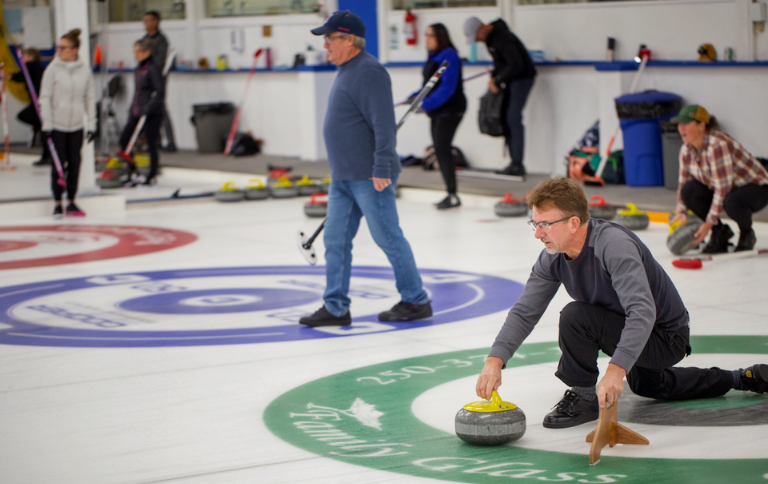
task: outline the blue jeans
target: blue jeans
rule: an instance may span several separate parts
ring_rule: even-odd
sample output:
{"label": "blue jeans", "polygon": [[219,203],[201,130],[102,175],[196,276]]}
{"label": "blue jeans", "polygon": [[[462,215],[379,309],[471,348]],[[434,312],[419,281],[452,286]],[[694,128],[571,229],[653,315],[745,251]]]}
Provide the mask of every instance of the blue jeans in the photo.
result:
{"label": "blue jeans", "polygon": [[327,286],[323,297],[326,310],[336,316],[342,316],[348,311],[351,301],[348,295],[351,273],[352,251],[352,241],[358,230],[361,217],[365,216],[371,233],[375,242],[385,253],[394,271],[397,289],[401,296],[402,301],[411,304],[425,304],[429,299],[418,271],[412,251],[399,226],[399,220],[396,207],[394,188],[398,177],[393,177],[391,185],[381,192],[376,191],[371,180],[357,181],[332,181],[329,189],[328,209],[324,232]]}
{"label": "blue jeans", "polygon": [[507,104],[505,116],[506,126],[508,130],[505,141],[508,147],[511,158],[511,164],[517,166],[523,166],[525,134],[524,127],[522,121],[522,112],[524,108],[529,94],[532,88],[535,78],[528,78],[510,82],[507,87]]}

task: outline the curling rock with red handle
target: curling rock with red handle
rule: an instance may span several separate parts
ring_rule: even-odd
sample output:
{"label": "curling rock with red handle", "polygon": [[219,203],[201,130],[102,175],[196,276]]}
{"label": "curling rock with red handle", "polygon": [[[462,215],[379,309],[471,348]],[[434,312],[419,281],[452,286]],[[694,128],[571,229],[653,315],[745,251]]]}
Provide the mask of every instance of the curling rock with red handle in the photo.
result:
{"label": "curling rock with red handle", "polygon": [[508,192],[505,197],[495,204],[494,209],[495,214],[500,217],[517,217],[526,215],[528,208],[527,202],[513,198],[513,193]]}
{"label": "curling rock with red handle", "polygon": [[121,174],[110,168],[105,168],[100,174],[96,181],[98,186],[101,188],[117,188],[122,187],[126,180],[126,176],[123,174]]}
{"label": "curling rock with red handle", "polygon": [[524,412],[513,403],[502,401],[497,392],[493,390],[491,401],[479,401],[464,406],[455,416],[455,433],[461,440],[474,445],[488,446],[501,445],[520,439],[526,431],[526,418]]}
{"label": "curling rock with red handle", "polygon": [[619,210],[615,219],[615,222],[633,231],[648,228],[650,220],[648,216],[644,211],[640,211],[634,204],[628,203],[627,205],[627,209]]}
{"label": "curling rock with red handle", "polygon": [[304,212],[306,216],[315,218],[326,217],[327,213],[327,208],[328,198],[327,194],[318,193],[311,196],[310,200],[304,205]]}
{"label": "curling rock with red handle", "polygon": [[602,196],[594,195],[590,198],[595,201],[588,203],[588,209],[590,217],[599,219],[612,220],[616,215],[616,208],[607,203]]}
{"label": "curling rock with red handle", "polygon": [[217,191],[215,195],[215,199],[220,202],[226,202],[224,203],[234,202],[238,202],[243,200],[245,196],[244,191],[239,189],[235,186],[233,182],[226,182],[224,186]]}
{"label": "curling rock with red handle", "polygon": [[675,255],[682,255],[686,252],[696,247],[695,238],[695,234],[703,223],[699,219],[694,219],[689,216],[688,222],[682,224],[676,222],[670,226],[670,231],[666,243],[669,250]]}

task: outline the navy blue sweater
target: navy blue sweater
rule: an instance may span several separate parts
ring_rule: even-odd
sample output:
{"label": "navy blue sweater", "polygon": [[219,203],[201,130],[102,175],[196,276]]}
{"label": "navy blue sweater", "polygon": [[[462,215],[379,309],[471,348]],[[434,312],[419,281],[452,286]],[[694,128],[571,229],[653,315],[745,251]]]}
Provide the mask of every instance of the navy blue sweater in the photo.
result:
{"label": "navy blue sweater", "polygon": [[339,67],[338,74],[331,89],[324,124],[324,137],[330,165],[332,179],[343,181],[358,181],[373,178],[392,178],[401,171],[400,161],[396,152],[396,125],[390,76],[376,58],[363,51]]}

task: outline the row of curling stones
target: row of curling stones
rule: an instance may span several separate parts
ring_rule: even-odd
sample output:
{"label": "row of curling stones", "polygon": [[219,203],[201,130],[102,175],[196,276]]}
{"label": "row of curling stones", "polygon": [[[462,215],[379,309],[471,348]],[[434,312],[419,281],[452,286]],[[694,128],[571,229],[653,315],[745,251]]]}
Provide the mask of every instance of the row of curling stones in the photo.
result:
{"label": "row of curling stones", "polygon": [[294,183],[290,179],[283,177],[268,180],[268,185],[266,186],[259,180],[251,180],[244,190],[239,188],[232,182],[228,182],[216,192],[215,199],[221,202],[238,202],[244,200],[262,200],[271,197],[278,199],[312,195],[322,192],[325,182],[320,184],[306,176]]}
{"label": "row of curling stones", "polygon": [[524,412],[513,403],[503,401],[497,392],[493,390],[491,401],[480,401],[468,404],[458,411],[455,418],[455,433],[463,441],[474,445],[489,446],[502,445],[520,439],[526,431],[526,418]]}
{"label": "row of curling stones", "polygon": [[646,212],[639,210],[633,203],[628,203],[626,209],[618,210],[615,222],[633,231],[645,229],[649,226],[650,219]]}
{"label": "row of curling stones", "polygon": [[703,222],[697,217],[690,212],[687,216],[687,222],[677,221],[670,225],[669,232],[666,243],[669,250],[675,255],[682,255],[688,251],[697,247],[695,234],[701,226]]}

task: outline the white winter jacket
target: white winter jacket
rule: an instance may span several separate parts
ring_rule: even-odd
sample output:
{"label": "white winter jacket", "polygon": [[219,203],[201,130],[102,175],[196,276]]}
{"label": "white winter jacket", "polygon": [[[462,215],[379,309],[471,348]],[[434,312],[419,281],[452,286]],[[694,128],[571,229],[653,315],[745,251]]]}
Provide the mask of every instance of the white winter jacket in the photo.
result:
{"label": "white winter jacket", "polygon": [[[80,130],[95,131],[96,125],[96,114],[94,81],[88,65],[79,59],[71,62],[65,62],[56,57],[45,70],[43,75],[39,99],[42,116],[42,131],[54,131],[71,132]],[[87,115],[87,124],[85,124],[84,115]]]}

